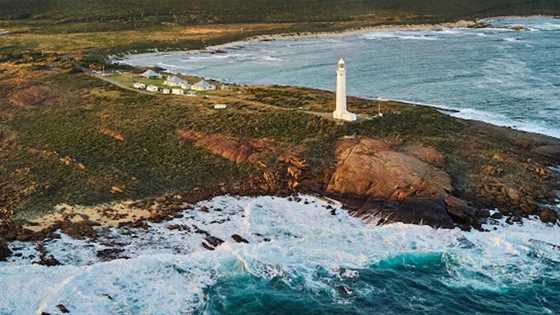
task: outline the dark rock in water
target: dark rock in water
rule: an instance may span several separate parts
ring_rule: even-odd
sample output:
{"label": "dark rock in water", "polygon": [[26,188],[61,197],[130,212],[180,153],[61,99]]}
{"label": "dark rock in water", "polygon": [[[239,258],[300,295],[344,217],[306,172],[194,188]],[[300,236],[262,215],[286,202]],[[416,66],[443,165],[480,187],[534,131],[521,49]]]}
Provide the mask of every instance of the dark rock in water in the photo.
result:
{"label": "dark rock in water", "polygon": [[38,264],[49,267],[62,265],[54,256],[50,255],[46,256],[43,256],[38,263]]}
{"label": "dark rock in water", "polygon": [[204,242],[202,242],[202,245],[205,249],[213,251],[214,249],[215,251],[215,247],[213,247]]}
{"label": "dark rock in water", "polygon": [[202,246],[207,249],[209,250],[213,250],[218,246],[225,242],[222,239],[209,235],[205,237],[203,243],[202,241]]}
{"label": "dark rock in water", "polygon": [[457,198],[453,196],[448,196],[444,201],[447,208],[448,213],[459,222],[464,223],[473,224],[477,219],[477,209],[470,206],[464,200]]}
{"label": "dark rock in water", "polygon": [[216,247],[225,242],[221,239],[210,235],[210,236],[205,237],[205,240],[211,245],[215,247]]}
{"label": "dark rock in water", "polygon": [[99,260],[105,261],[109,261],[122,258],[128,258],[128,257],[120,255],[120,254],[125,251],[123,249],[115,248],[108,248],[101,250],[97,251],[96,256],[101,259]]}
{"label": "dark rock in water", "polygon": [[58,304],[56,307],[61,311],[59,312],[66,314],[70,313],[70,311],[62,304]]}
{"label": "dark rock in water", "polygon": [[552,209],[544,208],[539,211],[539,217],[543,223],[556,223],[558,218],[558,217],[557,213],[553,210]]}
{"label": "dark rock in water", "polygon": [[341,285],[336,288],[339,294],[343,296],[348,296],[352,294],[352,290],[349,288],[343,285]]}
{"label": "dark rock in water", "polygon": [[231,237],[238,243],[249,243],[249,241],[237,234],[233,234]]}
{"label": "dark rock in water", "polygon": [[490,216],[493,219],[499,220],[503,218],[504,217],[502,213],[498,212],[496,212]]}
{"label": "dark rock in water", "polygon": [[522,224],[523,222],[521,217],[517,216],[511,216],[506,219],[506,223],[512,225],[516,223],[518,224]]}
{"label": "dark rock in water", "polygon": [[6,259],[12,255],[12,252],[8,246],[8,244],[1,240],[0,241],[0,261],[6,261]]}
{"label": "dark rock in water", "polygon": [[361,205],[359,199],[354,199],[342,198],[345,205],[350,208],[350,212],[353,216],[367,220],[370,218],[383,219],[385,223],[399,222],[413,224],[420,224],[440,228],[451,228],[455,227],[455,223],[449,214],[443,202],[439,200],[423,199],[411,199],[404,201],[368,200]]}
{"label": "dark rock in water", "polygon": [[75,222],[65,221],[60,224],[60,228],[63,233],[75,239],[97,239],[97,233],[90,222],[85,221],[81,222]]}
{"label": "dark rock in water", "polygon": [[41,312],[41,315],[52,315],[50,313],[46,312]]}

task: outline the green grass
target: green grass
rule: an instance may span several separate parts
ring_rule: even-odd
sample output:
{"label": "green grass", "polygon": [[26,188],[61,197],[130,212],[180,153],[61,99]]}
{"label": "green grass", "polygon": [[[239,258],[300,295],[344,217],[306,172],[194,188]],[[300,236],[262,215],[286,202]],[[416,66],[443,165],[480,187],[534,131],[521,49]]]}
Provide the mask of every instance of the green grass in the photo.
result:
{"label": "green grass", "polygon": [[218,133],[240,137],[257,138],[268,138],[273,139],[294,144],[298,144],[305,140],[305,139],[340,134],[342,129],[336,124],[333,121],[297,111],[275,111],[251,112],[230,110],[226,112],[219,112],[207,115],[202,115],[187,117],[181,122],[181,128],[197,130],[207,133]]}
{"label": "green grass", "polygon": [[[251,166],[237,166],[202,149],[180,144],[176,137],[177,122],[183,117],[192,115],[192,109],[181,102],[158,102],[157,98],[121,91],[121,97],[114,99],[87,97],[80,104],[62,103],[46,108],[31,108],[23,111],[7,124],[18,133],[18,142],[23,146],[49,152],[56,152],[56,156],[21,151],[6,170],[7,174],[19,168],[30,167],[30,180],[39,184],[38,189],[19,208],[21,214],[34,213],[45,211],[62,202],[90,204],[125,198],[140,198],[157,195],[173,191],[187,191],[196,187],[212,187],[223,182],[227,183],[242,180],[253,173]],[[78,90],[86,83],[91,84],[90,88],[103,89],[106,85],[80,75],[53,78],[53,82],[63,81],[70,90]],[[101,127],[119,132],[126,139],[122,143],[100,132]],[[62,163],[59,158],[68,156],[87,167],[86,171]],[[115,195],[111,193],[111,186],[123,187],[124,194]]]}

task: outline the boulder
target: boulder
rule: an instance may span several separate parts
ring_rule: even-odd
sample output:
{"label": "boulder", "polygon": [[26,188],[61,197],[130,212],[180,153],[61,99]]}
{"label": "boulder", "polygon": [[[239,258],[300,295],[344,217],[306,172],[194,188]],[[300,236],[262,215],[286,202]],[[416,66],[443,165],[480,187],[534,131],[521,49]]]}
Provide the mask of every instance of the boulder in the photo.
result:
{"label": "boulder", "polygon": [[347,205],[352,215],[363,220],[367,223],[376,225],[389,223],[400,222],[410,224],[414,224],[427,225],[438,228],[452,228],[456,225],[448,212],[444,204],[441,200],[425,199],[411,199],[404,201],[399,201],[377,200],[371,199],[362,203],[357,199],[353,201],[348,199],[342,201]]}
{"label": "boulder", "polygon": [[238,234],[233,234],[231,237],[238,243],[248,243],[250,242]]}
{"label": "boulder", "polygon": [[12,252],[8,246],[8,244],[2,240],[0,240],[0,261],[4,261],[12,255]]}
{"label": "boulder", "polygon": [[454,219],[462,223],[471,224],[475,223],[477,220],[478,213],[477,209],[473,208],[474,207],[469,206],[467,202],[463,200],[453,196],[448,196],[445,200],[445,204],[448,212]]}
{"label": "boulder", "polygon": [[539,217],[543,223],[556,223],[558,218],[558,217],[557,213],[553,210],[551,209],[546,208],[539,210]]}
{"label": "boulder", "polygon": [[395,151],[382,141],[368,138],[360,139],[346,139],[339,142],[336,152],[337,163],[326,189],[328,193],[347,194],[388,200],[403,201],[411,198],[422,199],[444,199],[452,189],[451,179],[448,174],[428,163],[423,161],[412,155]]}

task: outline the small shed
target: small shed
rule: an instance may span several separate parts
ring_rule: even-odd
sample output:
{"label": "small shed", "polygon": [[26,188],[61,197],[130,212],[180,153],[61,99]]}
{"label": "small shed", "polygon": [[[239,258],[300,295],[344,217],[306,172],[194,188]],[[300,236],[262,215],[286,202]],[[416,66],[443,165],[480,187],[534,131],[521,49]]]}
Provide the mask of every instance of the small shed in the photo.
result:
{"label": "small shed", "polygon": [[142,74],[143,77],[150,79],[158,79],[162,77],[163,76],[159,73],[152,70],[148,70],[143,73]]}
{"label": "small shed", "polygon": [[143,83],[137,82],[133,84],[133,86],[134,88],[142,90],[146,88],[146,85]]}
{"label": "small shed", "polygon": [[202,80],[192,85],[191,89],[195,91],[206,91],[215,90],[216,88],[216,86],[211,84],[204,80]]}
{"label": "small shed", "polygon": [[172,90],[171,88],[171,93],[175,95],[183,95],[185,94],[183,89],[179,88],[173,88]]}
{"label": "small shed", "polygon": [[188,82],[176,76],[168,76],[164,84],[171,87],[182,87],[188,85],[189,85]]}
{"label": "small shed", "polygon": [[225,104],[215,104],[213,107],[215,108],[213,109],[222,110],[227,108],[227,105]]}
{"label": "small shed", "polygon": [[162,91],[162,94],[170,94],[171,92],[171,90],[167,88],[164,88],[160,91]]}
{"label": "small shed", "polygon": [[146,89],[149,92],[158,92],[159,90],[159,88],[157,86],[153,85],[148,85]]}

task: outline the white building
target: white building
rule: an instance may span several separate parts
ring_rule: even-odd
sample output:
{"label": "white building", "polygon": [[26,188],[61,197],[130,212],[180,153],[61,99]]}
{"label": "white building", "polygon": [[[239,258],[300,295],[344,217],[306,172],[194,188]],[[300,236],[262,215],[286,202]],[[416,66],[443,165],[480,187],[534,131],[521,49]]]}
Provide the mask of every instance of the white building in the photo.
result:
{"label": "white building", "polygon": [[137,89],[141,89],[142,90],[146,88],[146,85],[143,83],[137,82],[133,84],[133,87]]}
{"label": "white building", "polygon": [[183,95],[185,94],[183,89],[179,88],[173,88],[172,90],[171,88],[171,93],[175,95]]}
{"label": "white building", "polygon": [[335,119],[347,121],[356,121],[357,117],[355,114],[351,113],[347,110],[346,82],[346,77],[345,62],[341,57],[337,65],[337,78],[336,101],[336,109],[333,113],[333,116]]}
{"label": "white building", "polygon": [[153,85],[148,85],[146,89],[149,92],[158,92],[159,90],[159,88],[157,86]]}
{"label": "white building", "polygon": [[176,76],[169,76],[164,83],[166,85],[172,87],[180,87],[184,89],[186,89],[190,88],[190,84],[187,81],[180,78]]}
{"label": "white building", "polygon": [[162,94],[171,94],[171,90],[167,88],[162,88]]}
{"label": "white building", "polygon": [[226,109],[227,107],[227,105],[225,104],[215,104],[214,107],[214,109],[221,110]]}
{"label": "white building", "polygon": [[143,73],[142,74],[143,77],[150,79],[158,79],[162,77],[162,75],[152,70],[148,70]]}
{"label": "white building", "polygon": [[211,84],[204,80],[202,80],[198,82],[191,86],[191,89],[195,91],[206,91],[215,90],[216,88],[216,86]]}

